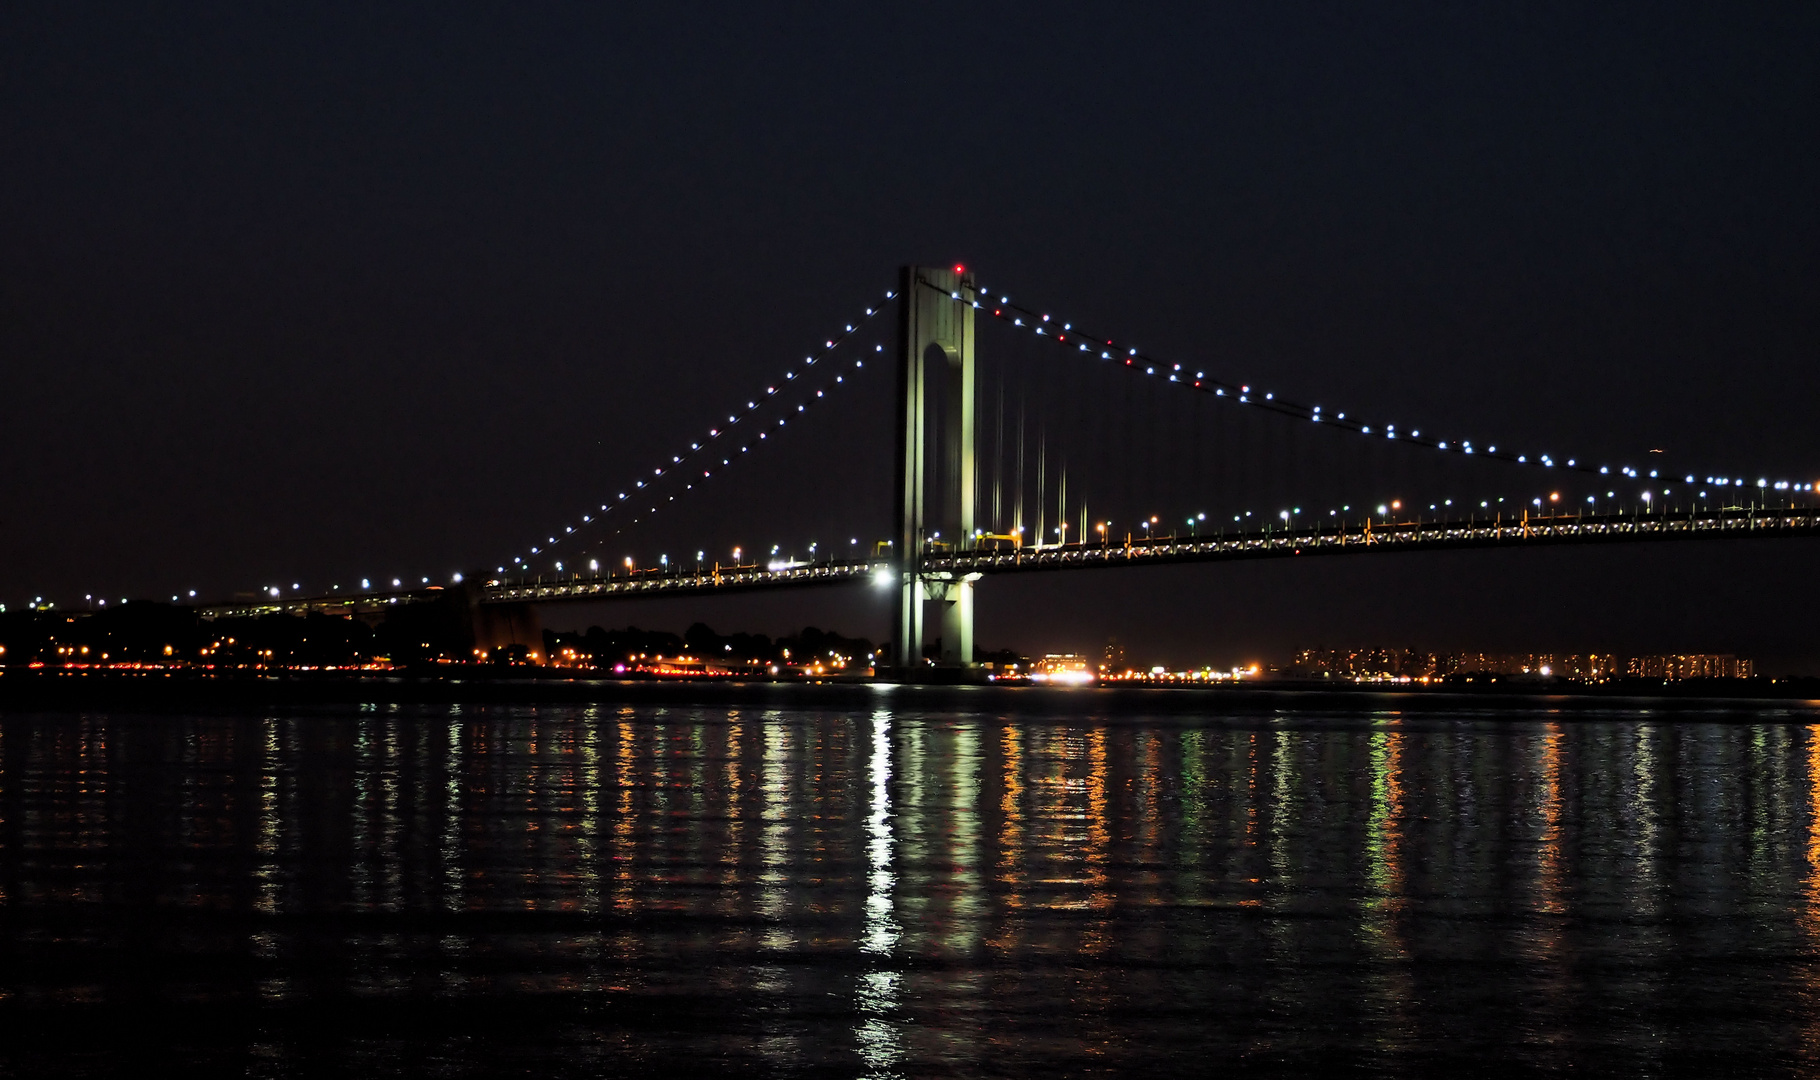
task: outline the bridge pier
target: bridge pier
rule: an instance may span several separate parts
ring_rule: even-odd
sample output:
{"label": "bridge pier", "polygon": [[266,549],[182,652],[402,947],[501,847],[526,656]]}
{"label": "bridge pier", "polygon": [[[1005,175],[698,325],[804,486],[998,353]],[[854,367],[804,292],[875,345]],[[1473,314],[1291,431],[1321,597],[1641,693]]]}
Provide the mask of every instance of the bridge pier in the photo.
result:
{"label": "bridge pier", "polygon": [[900,274],[898,411],[900,422],[896,453],[897,500],[893,554],[897,574],[892,664],[901,673],[922,670],[927,601],[940,605],[941,667],[967,668],[973,665],[973,582],[979,575],[932,575],[925,571],[926,556],[935,550],[958,551],[974,545],[976,497],[976,381],[973,277],[959,268],[907,267]]}
{"label": "bridge pier", "polygon": [[474,646],[490,655],[512,645],[523,645],[531,654],[540,654],[544,647],[541,621],[535,606],[528,604],[502,604],[478,605],[472,607],[471,623]]}
{"label": "bridge pier", "polygon": [[972,667],[974,652],[974,583],[981,575],[971,574],[956,580],[946,580],[939,583],[941,594],[937,600],[942,606],[940,664],[945,667]]}
{"label": "bridge pier", "polygon": [[490,655],[510,646],[524,646],[529,653],[540,654],[544,650],[541,622],[536,608],[530,603],[482,603],[483,589],[476,583],[484,576],[478,573],[469,576],[468,582],[443,592],[441,603],[447,611],[452,634],[458,638],[465,638],[468,649]]}

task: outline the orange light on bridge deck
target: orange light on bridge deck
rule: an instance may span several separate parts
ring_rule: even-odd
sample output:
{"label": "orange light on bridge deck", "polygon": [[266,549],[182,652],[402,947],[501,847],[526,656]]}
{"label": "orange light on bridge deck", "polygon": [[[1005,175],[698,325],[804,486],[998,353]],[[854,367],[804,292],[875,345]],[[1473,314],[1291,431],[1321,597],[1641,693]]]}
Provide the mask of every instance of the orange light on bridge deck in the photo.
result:
{"label": "orange light on bridge deck", "polygon": [[1551,502],[1558,502],[1560,498],[1559,492],[1553,493],[1549,496]]}
{"label": "orange light on bridge deck", "polygon": [[1393,500],[1390,505],[1393,510],[1397,510],[1401,508],[1401,503],[1397,500]]}

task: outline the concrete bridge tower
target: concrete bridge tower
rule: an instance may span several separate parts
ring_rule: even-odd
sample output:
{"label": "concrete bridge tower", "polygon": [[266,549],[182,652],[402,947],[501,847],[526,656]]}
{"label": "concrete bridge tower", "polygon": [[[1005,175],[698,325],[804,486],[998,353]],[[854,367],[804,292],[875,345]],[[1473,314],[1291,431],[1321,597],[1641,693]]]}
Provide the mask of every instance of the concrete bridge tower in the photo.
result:
{"label": "concrete bridge tower", "polygon": [[940,665],[950,670],[973,665],[973,584],[978,576],[927,572],[923,564],[931,551],[965,549],[975,545],[976,471],[975,281],[961,268],[909,267],[901,269],[899,301],[899,356],[896,523],[892,550],[897,574],[892,666],[904,672],[922,667],[926,622],[933,613],[940,637]]}

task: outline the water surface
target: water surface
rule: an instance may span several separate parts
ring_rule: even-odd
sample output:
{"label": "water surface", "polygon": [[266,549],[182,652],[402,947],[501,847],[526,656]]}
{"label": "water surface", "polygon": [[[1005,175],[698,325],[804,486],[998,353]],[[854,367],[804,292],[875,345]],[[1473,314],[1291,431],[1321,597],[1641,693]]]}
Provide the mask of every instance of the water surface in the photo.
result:
{"label": "water surface", "polygon": [[209,715],[9,714],[0,728],[0,1073],[137,1075],[153,1060],[193,1075],[577,1076],[667,1074],[848,1076],[1413,1074],[1804,1074],[1820,1060],[1820,735],[1807,706],[1601,706],[1560,713],[1549,702],[1408,709],[1395,698],[1338,706],[1315,697],[1233,703],[1214,697],[878,691],[832,703],[804,693],[745,705],[354,706]]}

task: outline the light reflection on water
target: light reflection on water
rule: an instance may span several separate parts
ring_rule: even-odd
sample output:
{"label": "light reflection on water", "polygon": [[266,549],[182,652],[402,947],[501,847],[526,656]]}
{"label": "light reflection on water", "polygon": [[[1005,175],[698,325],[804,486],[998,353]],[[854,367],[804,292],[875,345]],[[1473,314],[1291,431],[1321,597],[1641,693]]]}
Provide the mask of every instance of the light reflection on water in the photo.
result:
{"label": "light reflection on water", "polygon": [[0,1072],[129,1072],[151,1052],[210,1071],[460,1076],[529,1071],[548,1076],[707,1071],[879,1076],[1105,1071],[1291,1073],[1339,1069],[1392,1075],[1445,1067],[1525,1072],[1800,1073],[1820,1064],[1820,731],[1802,711],[1731,715],[1373,712],[1091,717],[1017,708],[1023,698],[880,694],[873,708],[636,706],[397,708],[244,716],[14,716],[0,719],[0,1012],[8,1021]]}
{"label": "light reflection on water", "polygon": [[894,841],[891,799],[891,713],[881,710],[872,715],[872,743],[868,772],[870,795],[866,827],[868,880],[864,929],[858,949],[871,960],[856,986],[856,1011],[862,1019],[855,1032],[858,1052],[870,1076],[891,1076],[902,1062],[903,1050],[895,1014],[899,1001],[901,974],[892,963],[901,935],[895,912],[896,879],[893,870]]}

